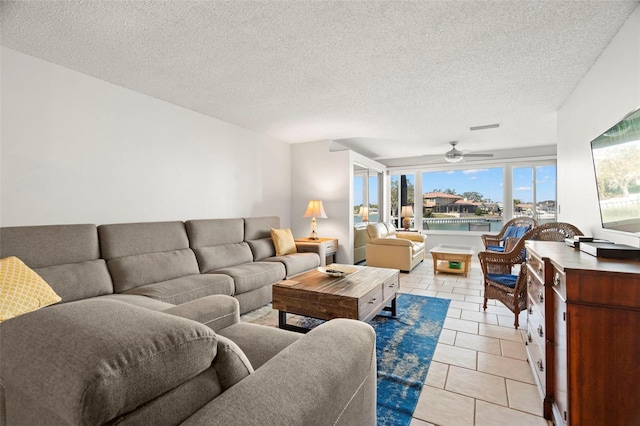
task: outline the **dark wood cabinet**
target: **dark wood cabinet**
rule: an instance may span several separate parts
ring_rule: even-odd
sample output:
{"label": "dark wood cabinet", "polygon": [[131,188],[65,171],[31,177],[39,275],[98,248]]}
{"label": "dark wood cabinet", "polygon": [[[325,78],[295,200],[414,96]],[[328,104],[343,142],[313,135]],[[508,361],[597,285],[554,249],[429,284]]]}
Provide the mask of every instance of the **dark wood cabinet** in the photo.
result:
{"label": "dark wood cabinet", "polygon": [[557,242],[527,241],[528,292],[527,353],[544,398],[544,416],[558,425],[640,425],[640,261],[597,258]]}

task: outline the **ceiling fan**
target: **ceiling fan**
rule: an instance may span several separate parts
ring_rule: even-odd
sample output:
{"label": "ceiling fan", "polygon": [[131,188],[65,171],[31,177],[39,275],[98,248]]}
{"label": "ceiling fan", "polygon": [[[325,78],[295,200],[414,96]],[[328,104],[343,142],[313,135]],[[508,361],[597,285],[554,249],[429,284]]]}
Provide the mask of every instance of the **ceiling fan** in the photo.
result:
{"label": "ceiling fan", "polygon": [[488,158],[493,157],[493,154],[476,154],[466,153],[456,149],[456,145],[460,142],[456,141],[449,142],[452,147],[453,148],[445,153],[445,159],[447,162],[454,163],[462,161],[465,157]]}

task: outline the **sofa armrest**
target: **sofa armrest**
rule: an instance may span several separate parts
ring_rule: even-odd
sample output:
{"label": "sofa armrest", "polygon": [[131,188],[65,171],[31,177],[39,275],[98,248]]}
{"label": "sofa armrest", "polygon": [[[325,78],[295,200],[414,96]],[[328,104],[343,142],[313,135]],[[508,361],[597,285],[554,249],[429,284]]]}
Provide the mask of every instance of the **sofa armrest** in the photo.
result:
{"label": "sofa armrest", "polygon": [[193,320],[206,325],[216,332],[232,325],[240,322],[240,314],[239,303],[234,297],[225,295],[211,295],[169,308],[161,312]]}
{"label": "sofa armrest", "polygon": [[396,238],[398,238],[410,240],[415,242],[424,243],[426,239],[426,236],[418,232],[400,232],[396,233]]}
{"label": "sofa armrest", "polygon": [[412,244],[411,240],[400,238],[376,238],[371,240],[371,244],[376,245],[401,246],[410,247]]}
{"label": "sofa armrest", "polygon": [[376,425],[376,378],[375,333],[370,325],[355,320],[335,319],[322,324],[283,350],[260,368],[213,400],[185,421],[184,425],[209,425],[213,424],[236,425],[260,424],[304,425]]}
{"label": "sofa armrest", "polygon": [[313,252],[317,253],[320,259],[320,266],[326,266],[326,247],[324,244],[301,242],[295,242],[296,248],[298,252]]}

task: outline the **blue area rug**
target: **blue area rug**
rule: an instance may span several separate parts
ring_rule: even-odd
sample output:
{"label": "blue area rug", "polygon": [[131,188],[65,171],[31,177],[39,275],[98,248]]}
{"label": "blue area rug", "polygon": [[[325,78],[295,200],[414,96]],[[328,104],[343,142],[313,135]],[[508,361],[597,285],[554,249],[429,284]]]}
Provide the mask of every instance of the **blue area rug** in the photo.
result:
{"label": "blue area rug", "polygon": [[[376,331],[376,351],[378,376],[377,399],[377,408],[378,426],[391,425],[398,426],[409,425],[422,388],[444,323],[450,300],[406,294],[399,294],[397,300],[397,318],[391,318],[389,312],[384,311],[369,322]],[[262,311],[254,313],[257,318],[246,318],[246,320],[263,325],[277,326],[277,312],[269,306]],[[312,329],[325,321],[296,315],[289,315],[288,323]]]}
{"label": "blue area rug", "polygon": [[400,293],[397,300],[398,306],[398,318],[387,317],[385,312],[369,321],[376,331],[378,380],[377,397],[377,409],[378,425],[409,425],[430,365],[443,325],[450,302],[449,300]]}

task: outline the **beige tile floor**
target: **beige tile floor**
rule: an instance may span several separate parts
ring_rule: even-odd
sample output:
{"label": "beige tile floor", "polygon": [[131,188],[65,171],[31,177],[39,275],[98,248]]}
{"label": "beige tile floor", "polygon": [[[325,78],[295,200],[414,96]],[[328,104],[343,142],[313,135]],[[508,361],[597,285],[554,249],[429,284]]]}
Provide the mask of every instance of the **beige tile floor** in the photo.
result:
{"label": "beige tile floor", "polygon": [[[461,275],[439,273],[434,277],[432,260],[428,258],[409,273],[401,273],[401,292],[450,299],[451,303],[437,347],[410,426],[444,425],[465,426],[536,425],[547,426],[552,424],[542,418],[542,400],[534,381],[533,374],[527,361],[524,341],[521,330],[514,330],[514,316],[502,303],[490,300],[486,311],[482,310],[483,296],[482,275],[477,258],[473,259],[471,270],[467,279]],[[520,318],[521,329],[526,325],[526,312]]]}

